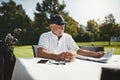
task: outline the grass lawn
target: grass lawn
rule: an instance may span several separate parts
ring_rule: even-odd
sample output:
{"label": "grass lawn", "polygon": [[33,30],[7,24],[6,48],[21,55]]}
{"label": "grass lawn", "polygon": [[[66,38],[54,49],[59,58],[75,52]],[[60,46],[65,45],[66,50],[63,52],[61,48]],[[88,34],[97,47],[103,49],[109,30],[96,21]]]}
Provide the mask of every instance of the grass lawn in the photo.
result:
{"label": "grass lawn", "polygon": [[[33,53],[32,46],[28,45],[30,46],[15,46],[14,51],[15,56],[18,58],[23,57],[21,58],[26,58],[24,57],[29,58],[33,57]],[[107,52],[111,47],[115,48],[114,54],[119,54],[120,56],[120,42],[111,42],[111,46],[108,46],[108,42],[94,42],[94,46],[104,46],[105,48],[105,52]],[[76,43],[80,46],[91,46],[91,42],[78,42]]]}
{"label": "grass lawn", "polygon": [[32,46],[15,46],[14,49],[14,53],[17,58],[20,57],[18,58],[23,57],[21,58],[25,57],[24,58],[26,57],[27,58],[31,57],[29,58],[33,57],[33,53]]}

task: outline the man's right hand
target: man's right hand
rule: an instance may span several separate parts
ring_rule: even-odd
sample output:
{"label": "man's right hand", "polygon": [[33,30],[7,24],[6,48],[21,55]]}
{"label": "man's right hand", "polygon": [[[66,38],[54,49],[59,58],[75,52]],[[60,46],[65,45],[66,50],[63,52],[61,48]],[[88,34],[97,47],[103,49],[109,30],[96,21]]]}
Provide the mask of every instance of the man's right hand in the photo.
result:
{"label": "man's right hand", "polygon": [[70,62],[74,60],[75,58],[75,54],[74,54],[71,52],[64,52],[58,55],[59,57],[58,58],[63,61]]}

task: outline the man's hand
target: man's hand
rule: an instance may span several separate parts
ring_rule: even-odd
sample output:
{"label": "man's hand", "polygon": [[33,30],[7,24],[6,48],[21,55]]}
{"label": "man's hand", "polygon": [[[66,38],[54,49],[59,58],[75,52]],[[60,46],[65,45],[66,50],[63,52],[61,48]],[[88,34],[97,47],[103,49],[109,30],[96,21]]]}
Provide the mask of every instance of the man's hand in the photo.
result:
{"label": "man's hand", "polygon": [[96,52],[96,56],[94,57],[98,58],[102,57],[105,53],[102,51],[98,51],[100,52]]}
{"label": "man's hand", "polygon": [[69,62],[73,61],[75,58],[75,54],[74,54],[71,52],[64,52],[58,55],[60,60],[64,61]]}

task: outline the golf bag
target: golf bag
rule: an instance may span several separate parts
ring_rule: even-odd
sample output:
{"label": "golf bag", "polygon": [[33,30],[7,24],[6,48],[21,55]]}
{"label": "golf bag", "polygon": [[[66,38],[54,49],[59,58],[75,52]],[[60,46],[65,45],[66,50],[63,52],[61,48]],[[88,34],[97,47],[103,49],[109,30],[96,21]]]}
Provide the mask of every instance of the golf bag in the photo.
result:
{"label": "golf bag", "polygon": [[0,44],[0,80],[11,80],[12,74],[14,67],[16,59],[13,53],[13,45],[8,45],[5,43],[1,41]]}
{"label": "golf bag", "polygon": [[[15,34],[14,35],[11,35],[11,33],[8,33],[5,38],[6,39],[1,39],[0,42],[0,80],[11,80],[12,75],[14,67],[16,60],[16,58],[13,52],[14,50],[14,44],[15,44],[19,41],[15,38],[14,37]],[[18,33],[22,30],[20,29],[15,29],[14,32],[15,33],[17,32]]]}

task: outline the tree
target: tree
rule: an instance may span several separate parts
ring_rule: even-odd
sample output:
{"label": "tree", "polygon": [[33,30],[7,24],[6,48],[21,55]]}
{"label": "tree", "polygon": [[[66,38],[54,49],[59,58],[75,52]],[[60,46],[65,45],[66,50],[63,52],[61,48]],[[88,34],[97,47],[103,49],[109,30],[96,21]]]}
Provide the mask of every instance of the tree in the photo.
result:
{"label": "tree", "polygon": [[114,29],[115,35],[113,36],[117,37],[120,37],[120,24],[115,24]]}
{"label": "tree", "polygon": [[[99,34],[99,28],[97,22],[94,20],[89,20],[87,23],[87,25],[86,30],[91,33],[92,40],[91,38],[92,41],[98,40],[97,39],[99,36],[98,32]],[[92,36],[93,36],[93,37],[92,38]]]}
{"label": "tree", "polygon": [[116,22],[115,24],[115,19],[113,15],[111,14],[107,15],[109,16],[105,16],[105,21],[102,23],[100,28],[101,34],[102,37],[109,42],[109,47],[110,45],[110,43],[111,37],[115,35],[116,33],[116,29],[115,31],[116,27],[115,26]]}
{"label": "tree", "polygon": [[23,10],[22,5],[16,5],[16,3],[12,0],[8,1],[10,2],[2,2],[2,6],[0,6],[0,25],[1,23],[0,28],[1,26],[0,32],[0,36],[1,34],[4,38],[5,37],[7,33],[13,33],[13,30],[16,28],[21,28],[23,31],[22,35],[19,37],[21,43],[24,42],[25,42],[26,35],[25,37],[24,33],[25,34],[27,30],[26,31],[27,27],[32,26],[30,24],[31,20],[29,18],[25,13],[24,8]]}
{"label": "tree", "polygon": [[70,34],[70,36],[71,34],[74,39],[78,36],[79,26],[78,28],[79,25],[77,21],[76,23],[76,21],[71,18],[73,17],[66,16],[65,19],[67,21],[67,25],[65,27],[65,32]]}
{"label": "tree", "polygon": [[84,36],[86,35],[85,26],[84,26],[80,24],[78,24],[78,34],[76,38],[76,41],[80,42],[79,41],[85,42],[86,40]]}

